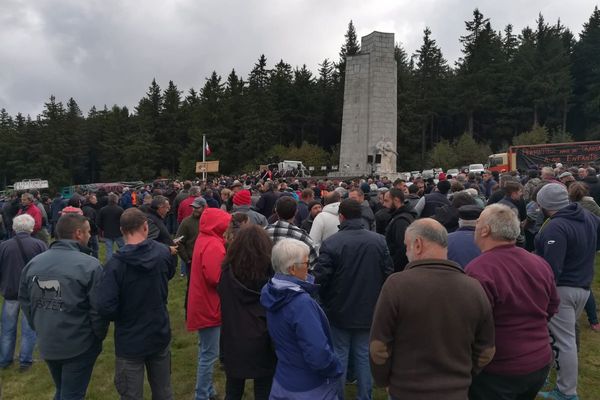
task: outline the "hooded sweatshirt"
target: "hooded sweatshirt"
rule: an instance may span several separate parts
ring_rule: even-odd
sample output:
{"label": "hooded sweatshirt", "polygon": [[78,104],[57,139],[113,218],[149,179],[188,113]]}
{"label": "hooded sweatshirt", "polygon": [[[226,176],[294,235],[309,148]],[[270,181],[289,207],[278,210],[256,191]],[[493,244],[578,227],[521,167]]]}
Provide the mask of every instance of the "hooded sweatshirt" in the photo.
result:
{"label": "hooded sweatshirt", "polygon": [[329,380],[339,377],[342,373],[341,365],[334,352],[328,321],[323,311],[310,294],[316,291],[316,285],[287,275],[277,274],[262,288],[260,301],[267,311],[267,324],[270,335],[275,345],[275,349],[278,360],[274,378],[282,387],[291,392],[307,392],[328,384]]}
{"label": "hooded sweatshirt", "polygon": [[200,232],[196,241],[192,257],[192,269],[189,287],[189,292],[187,308],[187,330],[192,331],[221,325],[220,299],[217,290],[217,286],[219,282],[221,273],[221,265],[225,256],[225,243],[223,235],[231,219],[231,215],[219,208],[206,208],[200,219]]}
{"label": "hooded sweatshirt", "polygon": [[536,253],[547,261],[552,268],[557,286],[579,287],[586,289],[590,288],[594,272],[594,264],[596,252],[600,247],[598,241],[598,232],[600,225],[600,218],[583,209],[578,203],[572,203],[560,210],[545,222],[535,240]]}
{"label": "hooded sweatshirt", "polygon": [[174,276],[175,266],[167,246],[151,239],[147,239],[136,245],[126,244],[109,260],[104,269],[100,283],[93,299],[100,314],[106,318],[115,321],[114,337],[116,356],[124,358],[141,358],[165,350],[171,339],[169,316],[167,308],[168,288],[168,281]]}
{"label": "hooded sweatshirt", "polygon": [[326,205],[322,210],[322,212],[315,217],[310,233],[310,235],[314,242],[317,249],[323,241],[335,233],[339,230],[339,211],[340,201]]}

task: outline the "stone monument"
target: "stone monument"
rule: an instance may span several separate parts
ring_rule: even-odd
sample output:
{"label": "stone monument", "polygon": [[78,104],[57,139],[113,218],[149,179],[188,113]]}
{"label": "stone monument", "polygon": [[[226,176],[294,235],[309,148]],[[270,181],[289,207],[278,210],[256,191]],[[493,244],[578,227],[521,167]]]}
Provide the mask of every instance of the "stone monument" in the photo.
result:
{"label": "stone monument", "polygon": [[361,49],[358,54],[347,57],[346,63],[340,159],[337,175],[346,177],[376,174],[382,176],[392,176],[396,175],[397,111],[397,66],[394,55],[394,33],[375,32],[361,38]]}

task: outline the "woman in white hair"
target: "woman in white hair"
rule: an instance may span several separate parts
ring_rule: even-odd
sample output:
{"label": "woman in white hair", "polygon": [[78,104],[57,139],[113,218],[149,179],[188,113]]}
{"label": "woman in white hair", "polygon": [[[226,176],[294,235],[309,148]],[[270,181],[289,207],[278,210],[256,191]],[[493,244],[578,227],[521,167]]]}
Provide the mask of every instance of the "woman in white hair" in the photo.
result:
{"label": "woman in white hair", "polygon": [[269,332],[274,343],[278,361],[273,382],[270,399],[274,400],[281,399],[337,399],[338,378],[342,373],[342,369],[333,349],[329,325],[328,321],[322,309],[310,295],[316,291],[312,276],[308,274],[308,265],[309,247],[302,242],[292,239],[283,239],[273,246],[271,260],[276,275],[262,288],[260,303],[267,309],[267,324]]}
{"label": "woman in white hair", "polygon": [[[11,239],[0,244],[0,292],[4,299],[2,309],[0,343],[0,368],[7,368],[13,361],[15,348],[19,310],[18,294],[22,269],[33,258],[47,249],[46,243],[31,236],[34,229],[35,219],[28,214],[22,214],[14,217],[12,227],[15,234]],[[36,341],[36,334],[30,327],[24,314],[21,319],[21,346],[19,354],[20,371],[24,371],[30,368],[33,361],[32,356]]]}

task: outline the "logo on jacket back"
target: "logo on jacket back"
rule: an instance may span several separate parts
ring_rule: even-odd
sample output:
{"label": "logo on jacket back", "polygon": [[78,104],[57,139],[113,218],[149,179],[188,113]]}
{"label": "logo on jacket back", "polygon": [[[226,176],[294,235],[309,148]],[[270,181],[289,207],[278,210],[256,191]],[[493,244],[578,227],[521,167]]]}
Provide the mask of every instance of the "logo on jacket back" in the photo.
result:
{"label": "logo on jacket back", "polygon": [[38,276],[33,276],[32,280],[35,284],[41,293],[41,297],[35,297],[34,302],[34,308],[49,310],[62,311],[62,307],[64,303],[61,296],[61,288],[59,280],[40,280]]}

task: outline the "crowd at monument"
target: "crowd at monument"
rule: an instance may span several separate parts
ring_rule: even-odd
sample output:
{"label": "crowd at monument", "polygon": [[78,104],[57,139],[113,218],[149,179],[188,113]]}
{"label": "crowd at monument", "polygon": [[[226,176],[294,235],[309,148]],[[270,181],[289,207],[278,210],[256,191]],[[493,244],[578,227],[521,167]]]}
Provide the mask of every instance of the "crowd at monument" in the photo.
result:
{"label": "crowd at monument", "polygon": [[[36,345],[56,385],[55,399],[83,399],[111,320],[115,323],[115,387],[122,399],[142,399],[145,372],[155,399],[171,399],[171,331],[168,309],[169,281],[178,274],[187,281],[185,309],[187,330],[198,334],[195,400],[220,398],[212,381],[217,360],[226,372],[226,399],[242,399],[246,380],[253,379],[255,399],[344,399],[346,385],[355,381],[357,399],[370,399],[374,385],[386,388],[391,399],[577,399],[578,329],[600,330],[594,297],[591,290],[600,225],[600,182],[594,165],[567,168],[559,164],[525,172],[441,175],[434,179],[314,179],[266,180],[250,177],[220,177],[207,183],[186,181],[127,188],[121,193],[77,193],[68,200],[58,195],[51,200],[35,191],[10,196],[2,206],[2,239],[0,246],[0,289],[3,299],[0,341],[0,368],[10,368],[14,361],[19,310],[23,310],[18,366],[25,373],[31,366]],[[98,258],[101,243],[107,248],[104,266]],[[576,325],[584,309],[590,326]],[[548,378],[554,365],[556,380]]]}

